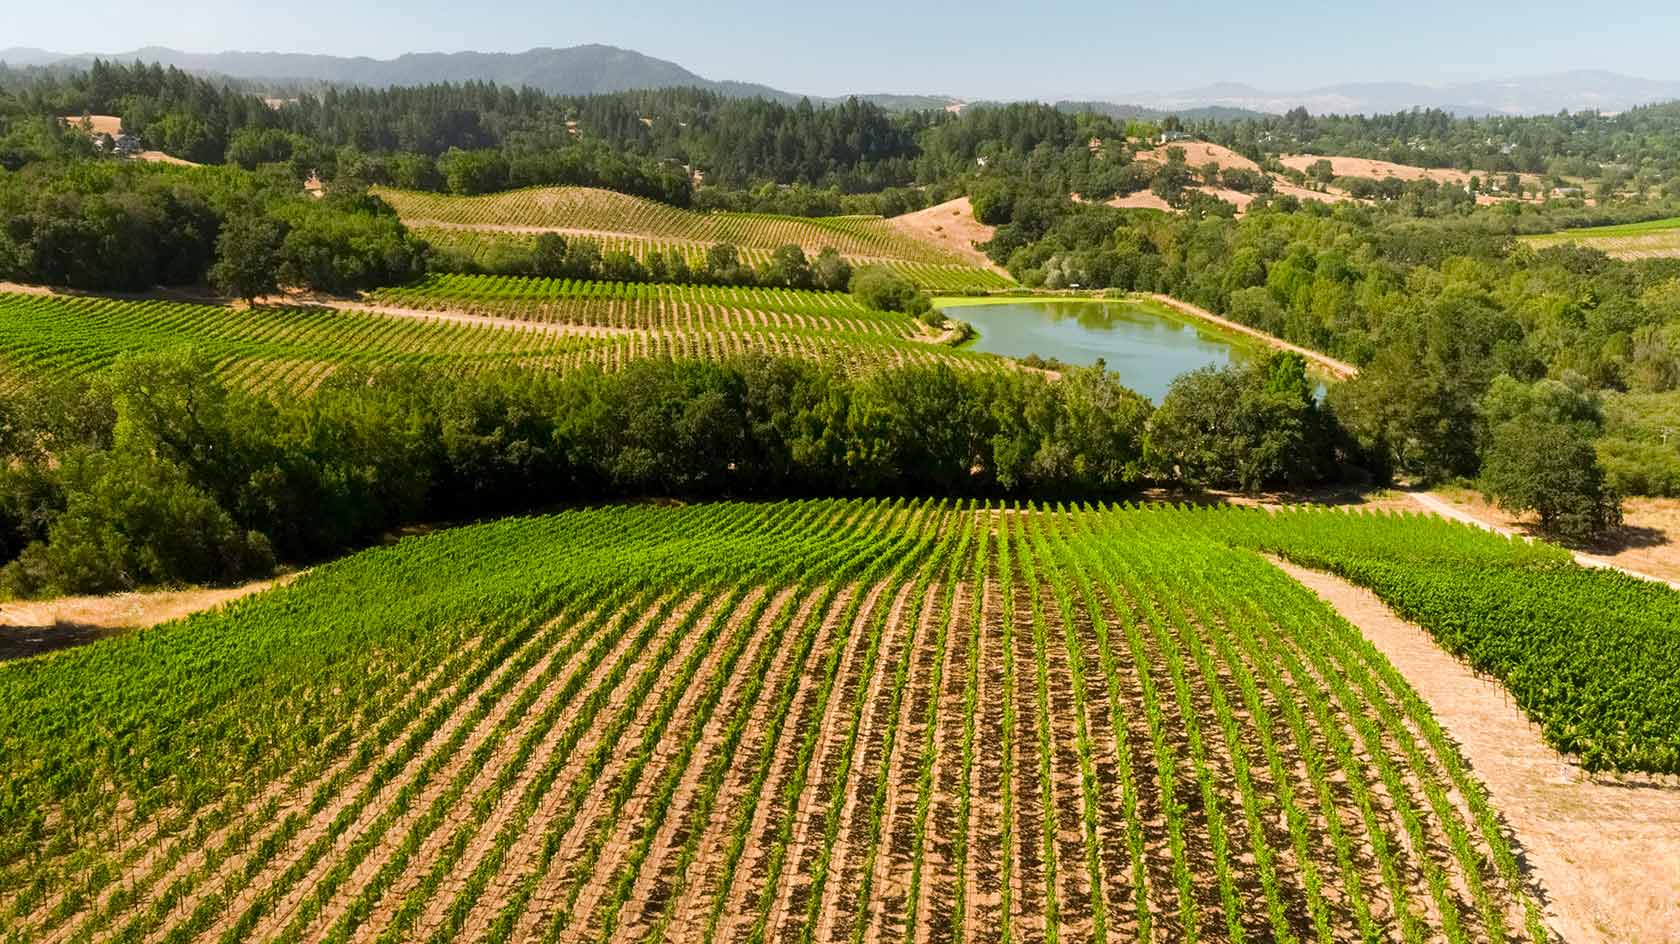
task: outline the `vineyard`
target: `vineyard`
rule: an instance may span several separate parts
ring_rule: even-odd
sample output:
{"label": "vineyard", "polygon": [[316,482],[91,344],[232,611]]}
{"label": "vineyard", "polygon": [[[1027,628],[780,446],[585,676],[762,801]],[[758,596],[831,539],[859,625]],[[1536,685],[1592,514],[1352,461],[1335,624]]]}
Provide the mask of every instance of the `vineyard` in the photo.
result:
{"label": "vineyard", "polygon": [[122,355],[193,347],[213,358],[221,377],[254,389],[306,392],[343,367],[421,366],[453,374],[507,365],[563,369],[589,363],[618,368],[633,359],[661,356],[711,358],[752,352],[809,357],[860,368],[883,363],[948,363],[966,368],[997,369],[1004,361],[939,345],[914,319],[859,309],[847,296],[765,290],[700,289],[618,285],[442,277],[420,288],[383,290],[374,297],[392,311],[315,307],[257,308],[246,311],[186,303],[0,293],[0,391],[34,378],[95,372]]}
{"label": "vineyard", "polygon": [[[985,292],[1013,288],[1014,282],[997,272],[965,264],[885,259],[851,258],[854,267],[870,264],[885,266],[922,288],[941,293]],[[414,233],[434,246],[481,265],[507,257],[508,253],[530,252],[536,238],[535,234],[426,226],[414,226]],[[708,243],[615,234],[593,236],[601,245],[602,253],[622,252],[644,262],[651,251],[670,256],[681,255],[692,269],[702,268]],[[772,249],[744,247],[737,250],[741,262],[756,268],[770,258]]]}
{"label": "vineyard", "polygon": [[860,216],[812,218],[740,213],[699,213],[612,191],[580,187],[542,187],[471,197],[374,187],[374,193],[392,205],[406,222],[419,226],[430,224],[486,228],[502,227],[639,237],[704,245],[727,241],[743,248],[767,250],[794,243],[813,253],[830,246],[847,257],[961,265],[963,261],[944,250],[912,238],[879,217]]}
{"label": "vineyard", "polygon": [[533,325],[527,330],[512,330],[439,319],[405,318],[327,308],[259,308],[248,311],[174,302],[0,294],[0,390],[30,379],[59,375],[78,375],[104,368],[121,355],[194,347],[212,357],[223,377],[256,389],[309,390],[338,368],[419,365],[442,371],[462,371],[512,365],[559,365],[598,355],[615,343],[613,338],[560,333]]}
{"label": "vineyard", "polygon": [[1522,237],[1523,242],[1538,247],[1572,245],[1601,250],[1613,258],[1627,259],[1680,257],[1680,217],[1636,223],[1566,230],[1558,232]]}
{"label": "vineyard", "polygon": [[[1615,670],[1616,716],[1629,726],[1613,754],[1649,762],[1674,741],[1674,650],[1617,648],[1652,625],[1680,618],[1674,594],[1576,570],[1559,553],[1420,517],[1220,509],[1004,507],[916,500],[601,508],[445,531],[320,567],[285,589],[146,633],[0,668],[0,923],[12,941],[1100,941],[1509,941],[1545,939],[1538,911],[1487,795],[1425,705],[1386,660],[1329,607],[1255,552],[1268,551],[1344,572],[1413,610],[1431,631],[1498,649],[1519,701],[1604,709]],[[1603,655],[1572,664],[1536,632],[1550,613],[1622,614],[1596,622]],[[1527,690],[1541,667],[1584,684]],[[1437,618],[1430,603],[1456,599],[1457,622]]]}

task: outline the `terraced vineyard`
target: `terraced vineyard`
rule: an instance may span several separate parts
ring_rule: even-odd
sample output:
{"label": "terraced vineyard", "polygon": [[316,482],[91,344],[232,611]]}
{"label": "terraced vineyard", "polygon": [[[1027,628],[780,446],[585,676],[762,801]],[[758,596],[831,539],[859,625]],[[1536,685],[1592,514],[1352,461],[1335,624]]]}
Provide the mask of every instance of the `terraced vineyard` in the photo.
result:
{"label": "terraced vineyard", "polygon": [[0,293],[0,391],[32,378],[93,372],[126,353],[194,347],[213,356],[223,377],[260,390],[307,391],[340,368],[418,365],[451,373],[512,365],[560,369],[591,363],[614,367],[645,357],[714,357],[757,352],[819,358],[860,368],[883,363],[942,362],[973,369],[1001,369],[1003,360],[942,346],[913,319],[860,309],[845,295],[572,283],[543,285],[539,280],[497,280],[444,277],[417,289],[385,290],[374,297],[392,311],[306,307],[235,310],[210,305]]}
{"label": "terraced vineyard", "polygon": [[[159,630],[0,668],[0,922],[12,940],[259,941],[672,941],[1543,940],[1537,909],[1482,788],[1421,700],[1380,654],[1327,606],[1256,553],[1257,548],[1359,573],[1384,595],[1398,592],[1382,561],[1572,592],[1576,610],[1675,616],[1673,595],[1635,601],[1615,575],[1579,575],[1560,554],[1426,518],[1251,510],[1002,508],[944,503],[859,501],[608,508],[445,531],[316,569],[288,588]],[[1524,615],[1469,596],[1455,624],[1522,650]]]}
{"label": "terraced vineyard", "polygon": [[1614,258],[1624,259],[1680,257],[1680,217],[1639,223],[1565,230],[1559,232],[1523,237],[1522,241],[1537,247],[1561,245],[1576,245],[1600,250]]}
{"label": "terraced vineyard", "polygon": [[[965,264],[881,259],[851,258],[852,265],[878,264],[895,271],[919,286],[936,292],[953,293],[983,292],[1013,288],[1016,283],[999,273]],[[482,264],[511,252],[529,251],[537,236],[531,233],[503,232],[416,225],[414,232],[434,246]],[[693,269],[702,266],[708,243],[622,235],[596,236],[604,252],[624,252],[642,262],[653,250],[668,255],[680,254]],[[745,247],[738,250],[741,260],[756,268],[770,258],[772,249]]]}
{"label": "terraced vineyard", "polygon": [[892,260],[935,266],[940,273],[952,267],[980,272],[947,250],[911,237],[881,217],[857,216],[812,218],[723,212],[699,213],[612,191],[580,187],[539,187],[474,197],[464,197],[374,187],[374,192],[393,206],[408,225],[433,231],[450,228],[529,235],[545,230],[624,240],[645,238],[667,246],[679,244],[701,247],[726,241],[744,249],[769,251],[786,244],[798,244],[811,254],[829,246],[852,260]]}

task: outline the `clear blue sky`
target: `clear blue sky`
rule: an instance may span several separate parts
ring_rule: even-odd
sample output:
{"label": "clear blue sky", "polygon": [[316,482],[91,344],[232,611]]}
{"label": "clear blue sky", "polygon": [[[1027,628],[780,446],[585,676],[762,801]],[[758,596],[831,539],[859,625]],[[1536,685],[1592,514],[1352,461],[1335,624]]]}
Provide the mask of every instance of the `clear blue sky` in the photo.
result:
{"label": "clear blue sky", "polygon": [[61,52],[116,52],[153,44],[200,52],[234,49],[391,57],[408,51],[508,51],[596,42],[617,45],[677,62],[708,78],[749,80],[811,94],[890,91],[1005,98],[1112,97],[1130,91],[1168,91],[1220,81],[1239,81],[1276,91],[1342,82],[1407,80],[1431,84],[1598,67],[1649,78],[1680,80],[1680,0],[1625,0],[1604,6],[1554,0],[1478,2],[1356,0],[1338,5],[1299,2],[1117,2],[1113,0],[1034,2],[880,0],[707,2],[703,0],[343,0],[334,4],[300,5],[261,0],[6,0],[0,46],[34,46]]}

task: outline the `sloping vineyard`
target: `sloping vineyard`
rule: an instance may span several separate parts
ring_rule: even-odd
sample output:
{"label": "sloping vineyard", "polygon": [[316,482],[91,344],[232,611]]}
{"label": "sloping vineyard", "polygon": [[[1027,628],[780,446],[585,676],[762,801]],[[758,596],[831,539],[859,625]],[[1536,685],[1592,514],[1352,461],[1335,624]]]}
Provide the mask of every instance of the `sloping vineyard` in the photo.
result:
{"label": "sloping vineyard", "polygon": [[733,297],[709,289],[685,290],[691,294],[638,294],[652,286],[612,286],[584,282],[574,295],[495,292],[487,283],[467,282],[468,290],[456,292],[446,277],[428,287],[376,292],[377,301],[395,308],[424,310],[402,313],[313,307],[259,308],[246,311],[186,303],[0,293],[0,391],[43,377],[92,373],[124,354],[192,347],[213,357],[220,376],[253,389],[306,393],[342,367],[421,366],[450,374],[506,366],[565,369],[591,363],[616,369],[633,360],[652,357],[714,358],[753,353],[816,358],[862,370],[873,365],[941,362],[969,369],[1002,369],[1004,360],[939,345],[911,319],[869,311],[837,301],[828,307],[804,305],[790,293],[756,289]]}
{"label": "sloping vineyard", "polygon": [[961,265],[962,261],[941,248],[918,241],[898,230],[881,217],[857,216],[811,218],[748,213],[699,213],[612,191],[581,187],[539,187],[473,197],[464,197],[378,187],[372,191],[394,207],[405,221],[420,226],[437,223],[473,227],[508,227],[650,237],[703,244],[730,242],[742,247],[767,250],[796,243],[811,253],[830,246],[847,257],[892,259]]}
{"label": "sloping vineyard", "polygon": [[[965,264],[852,257],[848,260],[855,266],[881,264],[922,288],[941,293],[985,292],[1015,287],[1015,282],[996,272]],[[530,233],[490,231],[432,226],[414,226],[414,233],[432,245],[483,265],[512,253],[529,253],[537,236]],[[649,253],[656,251],[667,256],[680,255],[692,269],[703,266],[708,243],[604,233],[596,238],[603,252],[622,252],[644,262]],[[741,261],[756,268],[769,259],[772,249],[743,247],[737,250]]]}
{"label": "sloping vineyard", "polygon": [[534,321],[644,329],[679,326],[782,327],[877,335],[910,339],[927,336],[919,322],[905,314],[867,309],[848,294],[777,289],[606,282],[502,276],[432,275],[412,285],[383,288],[367,294],[368,301],[407,309],[449,311],[517,318]]}
{"label": "sloping vineyard", "polygon": [[[15,941],[1105,941],[1541,941],[1540,913],[1484,791],[1419,697],[1353,627],[1254,551],[1278,551],[1352,569],[1357,562],[1455,561],[1544,590],[1577,580],[1569,605],[1602,613],[1677,606],[1672,594],[1647,601],[1607,574],[1576,575],[1552,554],[1432,519],[1255,510],[1006,507],[912,500],[603,508],[447,531],[323,566],[286,589],[143,634],[0,668],[0,924]],[[1501,611],[1471,587],[1434,587],[1484,625]],[[1652,680],[1659,654],[1637,653],[1622,668],[1672,700],[1675,686]],[[1623,717],[1655,707],[1624,692]],[[1329,538],[1332,527],[1351,535],[1344,559]],[[1532,645],[1512,622],[1507,647]]]}
{"label": "sloping vineyard", "polygon": [[515,365],[555,366],[599,356],[621,342],[612,338],[546,330],[540,325],[511,328],[474,325],[442,319],[408,318],[328,308],[259,308],[248,311],[166,301],[138,301],[85,297],[54,297],[0,293],[0,390],[26,380],[55,375],[75,375],[99,370],[125,353],[155,352],[191,346],[213,357],[220,375],[255,389],[309,390],[338,368],[413,365],[449,372]]}

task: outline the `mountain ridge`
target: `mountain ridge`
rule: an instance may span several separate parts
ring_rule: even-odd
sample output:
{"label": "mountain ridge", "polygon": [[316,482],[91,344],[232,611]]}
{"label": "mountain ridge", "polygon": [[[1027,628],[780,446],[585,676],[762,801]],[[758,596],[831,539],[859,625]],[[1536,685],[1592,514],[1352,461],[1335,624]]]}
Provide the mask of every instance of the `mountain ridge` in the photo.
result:
{"label": "mountain ridge", "polygon": [[[799,94],[748,81],[706,78],[676,63],[612,45],[587,44],[568,47],[537,47],[520,52],[415,52],[388,59],[303,53],[232,51],[198,54],[155,45],[115,54],[64,54],[27,46],[0,50],[0,62],[16,66],[85,65],[94,59],[157,62],[195,72],[249,81],[313,81],[378,87],[478,80],[566,95],[581,95],[675,86],[698,87],[732,97],[761,97],[791,105],[806,97],[816,103],[836,103],[846,98]],[[1210,118],[1221,120],[1282,113],[1301,106],[1314,114],[1375,114],[1431,107],[1465,116],[1550,114],[1562,110],[1620,111],[1635,106],[1680,99],[1680,80],[1653,80],[1602,70],[1586,69],[1434,86],[1404,81],[1345,82],[1292,91],[1270,91],[1243,82],[1219,81],[1174,92],[1139,92],[1109,97],[1065,96],[1053,103],[1060,108],[1083,107],[1117,116]],[[875,93],[855,96],[890,110],[963,107],[997,101],[911,93]]]}

